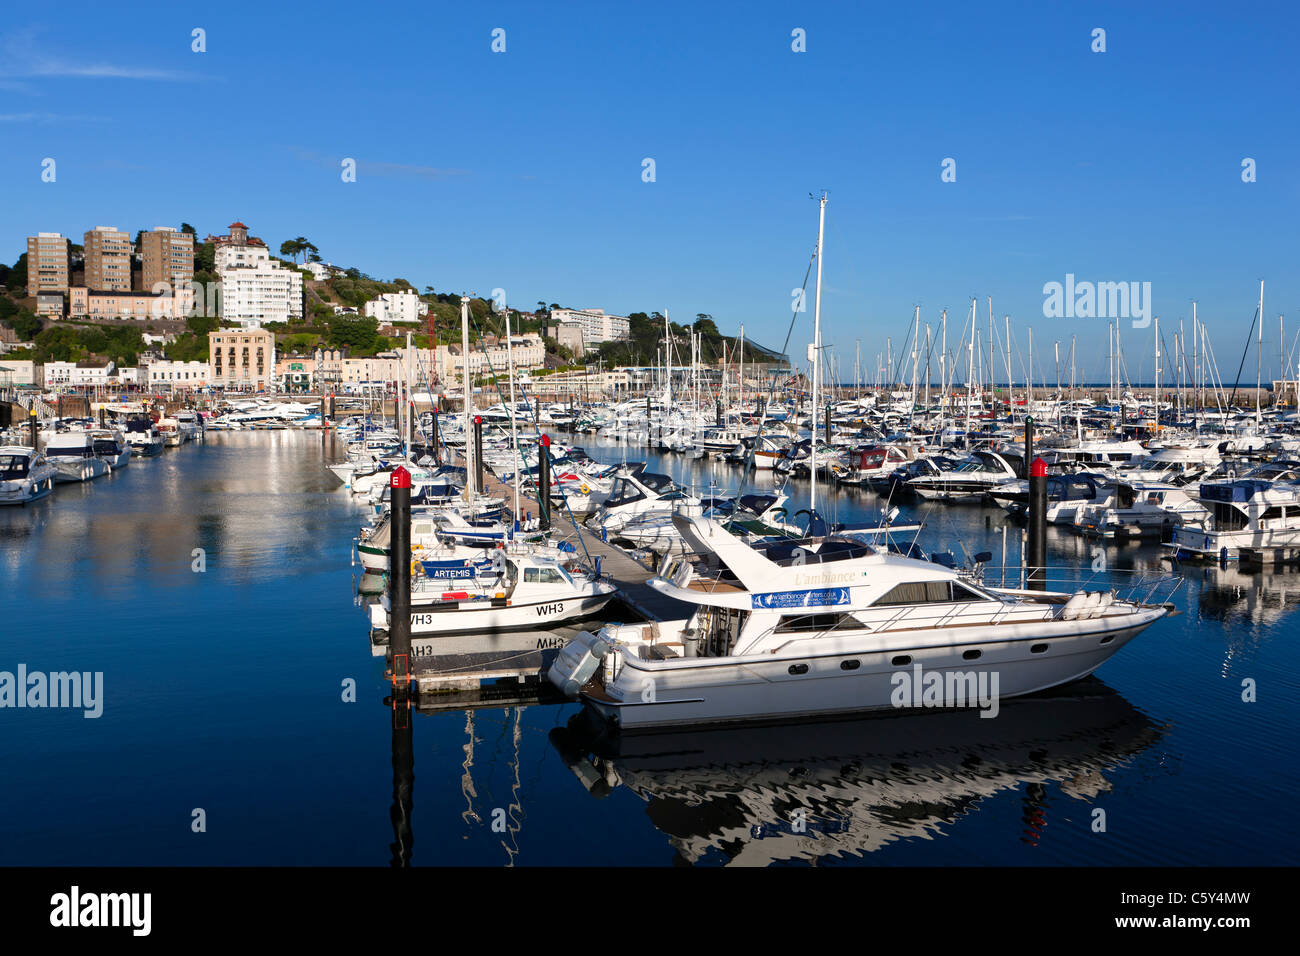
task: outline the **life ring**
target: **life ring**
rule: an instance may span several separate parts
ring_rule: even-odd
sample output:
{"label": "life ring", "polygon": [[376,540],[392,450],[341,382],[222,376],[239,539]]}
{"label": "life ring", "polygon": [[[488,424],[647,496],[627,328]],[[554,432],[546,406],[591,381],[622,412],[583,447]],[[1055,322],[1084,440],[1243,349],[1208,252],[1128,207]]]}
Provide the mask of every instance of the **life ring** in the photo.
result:
{"label": "life ring", "polygon": [[590,495],[590,490],[589,485],[583,484],[580,489],[581,493],[584,495]]}

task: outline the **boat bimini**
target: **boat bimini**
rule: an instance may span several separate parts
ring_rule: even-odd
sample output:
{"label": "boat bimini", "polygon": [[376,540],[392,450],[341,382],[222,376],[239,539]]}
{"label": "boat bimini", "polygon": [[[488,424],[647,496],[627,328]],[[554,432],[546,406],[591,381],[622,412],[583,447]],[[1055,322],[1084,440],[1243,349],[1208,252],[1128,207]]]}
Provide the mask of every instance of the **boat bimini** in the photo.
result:
{"label": "boat bimini", "polygon": [[1113,590],[1072,593],[989,588],[975,582],[969,572],[881,551],[847,535],[749,546],[695,508],[682,506],[675,517],[692,555],[666,557],[652,588],[697,607],[688,619],[644,624],[607,626],[595,634],[581,633],[563,649],[548,672],[549,679],[571,698],[580,698],[623,729],[777,719],[917,706],[962,707],[976,703],[993,717],[999,700],[1062,685],[1089,675],[1137,634],[1170,612],[1172,605],[1120,598]]}

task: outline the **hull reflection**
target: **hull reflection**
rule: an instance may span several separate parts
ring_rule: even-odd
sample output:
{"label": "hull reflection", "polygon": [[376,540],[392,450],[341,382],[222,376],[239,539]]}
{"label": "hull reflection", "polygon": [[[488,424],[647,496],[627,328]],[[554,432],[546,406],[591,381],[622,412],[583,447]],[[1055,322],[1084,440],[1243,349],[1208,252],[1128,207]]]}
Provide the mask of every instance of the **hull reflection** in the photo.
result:
{"label": "hull reflection", "polygon": [[1161,737],[1162,730],[1115,691],[1093,677],[1056,691],[1004,702],[999,718],[988,720],[969,710],[899,715],[759,728],[702,730],[617,736],[585,710],[551,733],[551,742],[588,791],[600,799],[622,784],[648,801],[647,814],[684,862],[753,865],[871,853],[899,840],[938,837],[961,816],[977,809],[981,799],[1023,787],[1027,796],[1026,819],[1041,816],[1042,785],[1055,782],[1068,795],[1087,801],[1111,788],[1105,774],[1129,762]]}

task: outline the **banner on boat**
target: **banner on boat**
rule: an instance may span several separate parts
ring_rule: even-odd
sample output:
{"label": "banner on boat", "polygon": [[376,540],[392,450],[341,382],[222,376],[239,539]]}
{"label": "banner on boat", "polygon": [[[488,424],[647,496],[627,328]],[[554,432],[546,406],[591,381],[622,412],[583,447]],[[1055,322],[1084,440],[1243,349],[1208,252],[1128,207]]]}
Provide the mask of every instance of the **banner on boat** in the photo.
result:
{"label": "banner on boat", "polygon": [[753,595],[752,604],[754,609],[779,609],[830,606],[850,603],[849,588],[825,588],[821,589],[765,593]]}

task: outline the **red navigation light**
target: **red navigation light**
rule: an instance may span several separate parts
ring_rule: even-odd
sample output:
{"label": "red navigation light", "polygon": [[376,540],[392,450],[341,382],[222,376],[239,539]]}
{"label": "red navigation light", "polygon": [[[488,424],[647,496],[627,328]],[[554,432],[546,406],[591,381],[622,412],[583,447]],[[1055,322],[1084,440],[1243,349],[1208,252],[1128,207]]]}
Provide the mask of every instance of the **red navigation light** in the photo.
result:
{"label": "red navigation light", "polygon": [[481,416],[474,416],[474,425],[482,425],[482,420]]}
{"label": "red navigation light", "polygon": [[550,448],[551,441],[548,435],[543,434],[540,439],[540,444],[544,447]]}
{"label": "red navigation light", "polygon": [[398,488],[411,489],[411,476],[409,471],[400,465],[392,471],[390,482],[390,487],[396,489]]}
{"label": "red navigation light", "polygon": [[1047,477],[1047,463],[1040,457],[1036,457],[1031,466],[1031,477]]}

